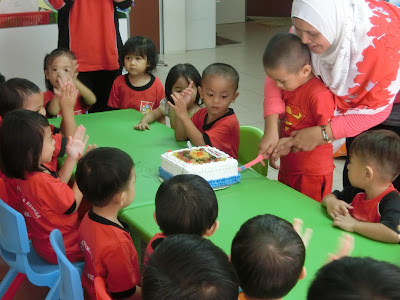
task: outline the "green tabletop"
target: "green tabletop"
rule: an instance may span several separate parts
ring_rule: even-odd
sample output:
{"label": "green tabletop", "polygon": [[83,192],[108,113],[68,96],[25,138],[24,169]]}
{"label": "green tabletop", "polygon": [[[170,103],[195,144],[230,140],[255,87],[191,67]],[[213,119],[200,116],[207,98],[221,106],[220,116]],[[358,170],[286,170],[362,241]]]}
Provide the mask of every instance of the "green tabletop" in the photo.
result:
{"label": "green tabletop", "polygon": [[[211,240],[229,254],[232,239],[243,222],[257,214],[271,213],[291,221],[295,218],[302,218],[306,227],[313,229],[314,233],[307,250],[306,259],[307,277],[301,281],[297,285],[285,299],[305,299],[308,286],[315,273],[326,261],[328,252],[336,251],[337,240],[343,230],[332,227],[332,221],[317,202],[286,186],[276,181],[270,180],[251,170],[244,170],[242,174],[241,182],[225,189],[216,191],[219,205],[219,212],[218,219],[221,225]],[[154,197],[160,183],[158,177],[158,168],[160,164],[160,155],[170,149],[173,150],[185,147],[185,143],[177,143],[174,138],[173,131],[162,124],[156,123],[151,124],[151,130],[145,131],[136,131],[132,129],[142,116],[139,112],[132,110],[120,110],[100,113],[76,116],[77,124],[83,124],[87,129],[90,143],[95,143],[99,146],[110,146],[119,148],[130,154],[136,163],[136,195],[133,203],[121,212],[122,219],[130,225],[137,249],[141,246],[140,240],[146,243],[159,229],[153,220],[154,204]],[[355,249],[352,256],[368,256],[400,265],[400,250],[398,245],[380,243],[354,234],[355,240]],[[49,122],[55,125],[59,125],[61,119],[53,119]],[[138,254],[142,254],[139,248]]]}
{"label": "green tabletop", "polygon": [[[184,147],[187,143],[181,142],[179,143],[175,141],[173,130],[157,122],[151,124],[151,130],[141,131],[134,130],[133,126],[138,123],[144,115],[132,109],[125,110],[111,111],[91,114],[79,115],[75,117],[77,125],[83,124],[89,137],[89,144],[97,144],[98,147],[115,147],[127,152],[133,159],[135,163],[136,179],[135,187],[136,191],[135,201],[129,206],[139,206],[149,204],[154,202],[154,197],[160,184],[158,176],[158,170],[161,160],[160,156],[167,151],[179,149]],[[49,120],[52,125],[59,126],[61,119],[58,118]]]}
{"label": "green tabletop", "polygon": [[[319,203],[276,181],[266,179],[251,170],[247,170],[242,173],[241,182],[230,187],[216,192],[219,205],[219,212],[218,219],[220,223],[220,227],[210,239],[227,253],[230,253],[231,241],[242,223],[255,215],[269,213],[279,216],[291,222],[295,218],[303,218],[305,226],[313,229],[313,235],[306,253],[306,261],[307,277],[299,282],[285,299],[305,299],[308,287],[313,278],[315,273],[326,261],[328,252],[335,252],[338,238],[343,231],[337,228],[332,227],[332,222]],[[125,210],[121,215],[124,220],[129,223],[134,235],[139,235],[146,243],[159,230],[153,219],[154,204],[143,207]],[[377,259],[389,261],[400,265],[400,250],[398,245],[386,244],[370,240],[353,233],[355,240],[355,248],[352,256],[370,256]]]}

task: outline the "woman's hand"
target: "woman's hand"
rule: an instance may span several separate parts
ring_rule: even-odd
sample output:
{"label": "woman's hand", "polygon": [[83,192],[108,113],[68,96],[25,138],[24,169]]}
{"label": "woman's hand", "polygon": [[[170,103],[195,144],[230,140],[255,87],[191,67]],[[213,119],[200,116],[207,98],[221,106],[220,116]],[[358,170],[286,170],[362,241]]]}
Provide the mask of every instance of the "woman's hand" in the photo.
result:
{"label": "woman's hand", "polygon": [[285,142],[276,147],[272,156],[277,156],[279,157],[285,155],[284,153],[287,153],[290,148],[292,152],[303,151],[309,151],[313,150],[317,146],[322,145],[326,143],[323,139],[321,128],[320,126],[314,126],[312,127],[305,128],[298,131],[293,131],[291,135],[292,139]]}

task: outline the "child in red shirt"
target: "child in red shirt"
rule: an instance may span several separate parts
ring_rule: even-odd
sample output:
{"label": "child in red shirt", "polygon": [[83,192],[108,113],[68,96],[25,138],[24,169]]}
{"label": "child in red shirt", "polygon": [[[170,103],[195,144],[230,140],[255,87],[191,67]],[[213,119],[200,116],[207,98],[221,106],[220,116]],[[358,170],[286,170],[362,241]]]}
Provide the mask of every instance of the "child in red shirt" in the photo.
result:
{"label": "child in red shirt", "polygon": [[114,82],[109,96],[108,105],[111,109],[121,109],[132,108],[144,114],[146,114],[159,107],[161,100],[165,97],[164,88],[160,80],[151,73],[156,69],[158,58],[157,51],[152,40],[148,38],[139,36],[135,36],[127,40],[121,51],[121,55],[124,59],[124,66],[128,74],[117,77]]}
{"label": "child in red shirt", "polygon": [[87,140],[84,127],[80,126],[73,137],[69,137],[69,141],[66,148],[67,156],[63,166],[58,173],[48,164],[52,159],[55,148],[55,142],[47,119],[38,113],[26,110],[14,110],[6,115],[0,128],[0,152],[1,168],[6,177],[4,179],[9,198],[24,216],[30,233],[33,246],[42,258],[51,263],[56,264],[57,258],[49,240],[49,234],[54,228],[58,228],[62,233],[66,251],[66,255],[71,262],[83,260],[78,243],[78,215],[77,210],[82,200],[82,195],[75,182],[72,189],[67,185],[77,161],[81,156]]}
{"label": "child in red shirt", "polygon": [[[25,109],[37,112],[44,116],[46,115],[46,111],[44,105],[43,95],[39,87],[31,81],[20,78],[12,78],[7,81],[0,83],[0,123],[7,113],[16,109]],[[53,138],[55,141],[55,150],[50,165],[55,169],[57,169],[58,163],[58,157],[64,157],[67,141],[66,137],[73,136],[77,128],[73,113],[73,108],[75,104],[75,100],[77,95],[77,90],[71,81],[67,81],[61,89],[60,105],[64,111],[64,115],[61,122],[61,130],[50,124],[53,134]]]}
{"label": "child in red shirt", "polygon": [[180,141],[188,139],[196,146],[201,146],[208,145],[219,149],[237,159],[240,138],[239,123],[233,109],[229,108],[230,104],[233,103],[239,94],[237,91],[239,79],[238,73],[232,66],[221,63],[216,63],[207,67],[203,72],[201,85],[198,89],[206,107],[201,109],[190,118],[188,114],[186,104],[190,102],[184,98],[191,98],[192,88],[192,84],[181,94],[175,93],[171,96],[176,104],[168,103],[175,111],[177,118],[175,126],[175,134],[176,140]]}
{"label": "child in red shirt", "polygon": [[[279,170],[278,180],[315,200],[320,202],[325,195],[330,193],[332,189],[333,173],[334,166],[333,161],[333,149],[329,139],[326,134],[325,127],[333,116],[334,112],[334,97],[328,88],[317,78],[313,74],[311,70],[311,56],[310,51],[306,45],[302,43],[300,38],[293,34],[287,33],[277,33],[269,42],[263,56],[263,62],[266,74],[275,81],[276,85],[283,90],[283,95],[285,103],[285,113],[281,121],[280,138],[277,147],[286,140],[292,138],[291,134],[295,131],[305,128],[320,125],[324,135],[327,139],[325,144],[317,147],[311,151],[299,151],[295,153],[291,152],[280,158],[280,168],[276,165],[274,159],[270,159],[271,166]],[[278,122],[274,125],[278,130]]]}
{"label": "child in red shirt", "polygon": [[174,234],[184,233],[207,237],[212,236],[219,227],[219,221],[216,220],[218,215],[218,202],[214,191],[206,180],[197,175],[189,174],[177,175],[163,182],[158,189],[155,200],[155,207],[154,218],[162,233],[158,233],[150,240],[146,249],[146,254],[144,260],[144,264],[146,264],[150,256],[158,245],[163,241],[165,237]]}
{"label": "child in red shirt", "polygon": [[96,103],[96,95],[78,79],[77,64],[75,54],[68,49],[58,48],[45,56],[44,63],[45,82],[47,90],[44,94],[44,104],[48,116],[55,116],[60,117],[62,113],[59,101],[61,97],[61,90],[68,80],[69,81],[73,82],[79,93],[76,98],[74,108],[74,115],[82,114],[86,114],[91,106]]}
{"label": "child in red shirt", "polygon": [[86,262],[82,275],[82,284],[90,299],[96,299],[96,294],[94,286],[94,278],[100,275],[106,284],[107,290],[113,299],[141,299],[141,290],[139,286],[140,278],[137,253],[129,233],[127,225],[118,219],[118,212],[132,203],[135,195],[135,182],[136,178],[133,160],[128,154],[118,149],[105,147],[92,150],[79,161],[76,173],[76,181],[85,198],[94,206],[84,217],[79,228],[79,243]]}
{"label": "child in red shirt", "polygon": [[351,185],[340,192],[335,191],[322,199],[322,206],[326,208],[329,215],[333,220],[333,225],[350,232],[355,232],[374,240],[390,243],[400,243],[398,227],[400,216],[400,194],[393,186],[392,182],[400,174],[400,138],[396,133],[386,130],[374,130],[362,133],[353,142],[349,150],[350,160],[348,167],[348,174]]}

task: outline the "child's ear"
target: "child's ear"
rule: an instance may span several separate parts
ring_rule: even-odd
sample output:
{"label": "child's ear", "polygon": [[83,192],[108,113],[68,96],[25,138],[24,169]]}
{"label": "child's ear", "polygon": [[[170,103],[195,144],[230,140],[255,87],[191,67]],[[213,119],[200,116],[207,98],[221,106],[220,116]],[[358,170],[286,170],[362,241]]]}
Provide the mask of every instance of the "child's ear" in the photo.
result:
{"label": "child's ear", "polygon": [[231,103],[235,102],[236,99],[239,95],[239,93],[237,92],[233,95]]}
{"label": "child's ear", "polygon": [[374,171],[372,167],[368,165],[366,165],[365,168],[365,175],[368,180],[372,180],[373,176],[374,176]]}
{"label": "child's ear", "polygon": [[206,231],[204,235],[204,236],[211,237],[216,231],[219,227],[219,222],[217,219],[212,226],[207,230]]}
{"label": "child's ear", "polygon": [[119,196],[119,202],[121,206],[123,206],[125,202],[127,197],[127,193],[124,191],[125,192],[121,192]]}
{"label": "child's ear", "polygon": [[45,77],[48,81],[49,79],[48,76],[49,78],[49,74],[48,70],[44,70],[45,76]]}
{"label": "child's ear", "polygon": [[310,65],[308,64],[306,65],[304,65],[301,70],[300,73],[301,71],[302,76],[306,77],[309,76],[312,71],[312,69]]}
{"label": "child's ear", "polygon": [[199,94],[201,99],[203,99],[203,91],[201,87],[202,86],[199,86],[197,87],[198,91]]}
{"label": "child's ear", "polygon": [[153,218],[156,224],[158,225],[157,218],[156,217],[156,213],[154,210],[153,217]]}
{"label": "child's ear", "polygon": [[300,274],[299,279],[300,280],[304,279],[306,277],[307,273],[305,266],[303,266],[303,267]]}

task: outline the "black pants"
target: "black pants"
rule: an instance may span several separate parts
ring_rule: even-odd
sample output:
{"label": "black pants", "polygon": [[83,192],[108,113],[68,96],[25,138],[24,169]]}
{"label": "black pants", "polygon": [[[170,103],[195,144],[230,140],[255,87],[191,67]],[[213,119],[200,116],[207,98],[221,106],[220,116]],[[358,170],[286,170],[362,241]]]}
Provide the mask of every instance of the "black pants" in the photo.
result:
{"label": "black pants", "polygon": [[[351,185],[349,180],[348,177],[348,171],[347,166],[349,162],[349,152],[350,146],[353,141],[357,136],[356,137],[346,138],[346,144],[347,154],[346,161],[344,166],[343,175],[343,186],[344,188]],[[368,130],[372,130],[383,129],[390,130],[394,132],[398,135],[400,136],[400,127],[396,127],[382,124],[380,124]],[[398,176],[393,183],[394,187],[399,191],[400,191],[400,176]]]}
{"label": "black pants", "polygon": [[109,71],[104,70],[100,71],[84,72],[80,72],[78,75],[78,79],[90,89],[94,92],[97,100],[95,104],[90,108],[89,113],[105,111],[107,110],[107,104],[112,85],[114,81],[121,73],[121,69]]}

